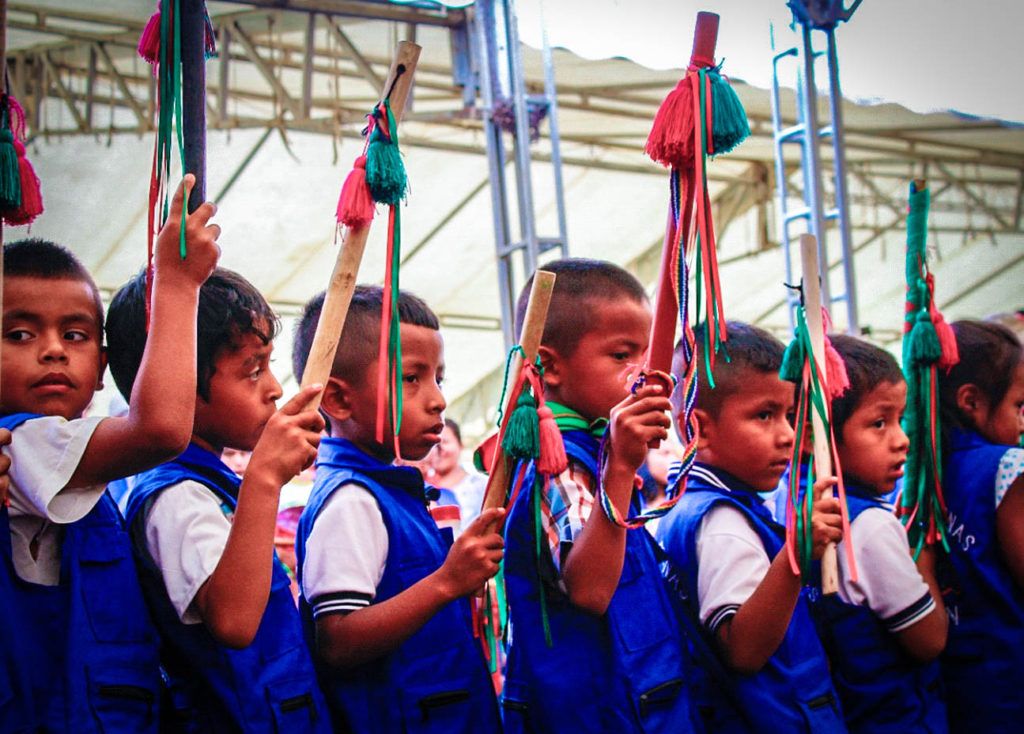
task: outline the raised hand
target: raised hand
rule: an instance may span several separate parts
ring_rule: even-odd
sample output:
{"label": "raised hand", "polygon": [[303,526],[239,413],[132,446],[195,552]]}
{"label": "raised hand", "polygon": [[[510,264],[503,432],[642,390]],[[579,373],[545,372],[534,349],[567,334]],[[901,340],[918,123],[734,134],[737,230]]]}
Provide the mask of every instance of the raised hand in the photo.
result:
{"label": "raised hand", "polygon": [[322,385],[311,385],[302,389],[274,414],[267,423],[253,452],[246,474],[255,473],[268,477],[279,488],[312,464],[316,456],[324,421],[318,411],[305,408],[312,398],[322,390]]}
{"label": "raised hand", "polygon": [[503,540],[496,527],[505,512],[504,508],[491,508],[483,511],[459,537],[452,546],[444,563],[438,573],[449,596],[454,599],[477,592],[492,577],[496,574],[503,556]]}
{"label": "raised hand", "polygon": [[827,545],[831,543],[838,543],[843,537],[839,500],[826,491],[838,483],[835,477],[825,477],[817,480],[813,486],[815,500],[813,506],[811,521],[812,525],[812,537],[813,547],[812,556],[816,561],[821,558]]}
{"label": "raised hand", "polygon": [[661,384],[649,383],[627,397],[611,410],[609,432],[609,465],[615,463],[622,469],[634,474],[646,458],[649,442],[666,440],[672,423],[669,414],[672,406]]}
{"label": "raised hand", "polygon": [[180,250],[180,231],[182,210],[188,195],[195,182],[195,175],[187,174],[180,183],[171,201],[169,216],[157,237],[154,255],[155,274],[158,278],[181,277],[191,284],[199,286],[206,280],[216,267],[221,251],[216,243],[221,231],[219,225],[208,222],[216,212],[216,206],[211,202],[206,202],[185,218],[185,233],[187,256],[182,260]]}

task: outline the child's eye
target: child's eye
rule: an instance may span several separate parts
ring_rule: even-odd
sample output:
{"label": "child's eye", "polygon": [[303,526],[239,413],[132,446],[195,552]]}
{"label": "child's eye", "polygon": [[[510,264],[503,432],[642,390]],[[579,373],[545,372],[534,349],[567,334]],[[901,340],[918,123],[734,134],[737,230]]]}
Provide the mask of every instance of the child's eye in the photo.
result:
{"label": "child's eye", "polygon": [[885,427],[886,423],[885,419],[879,419],[875,421],[874,421],[872,425],[873,427],[878,428],[880,429]]}
{"label": "child's eye", "polygon": [[257,368],[249,374],[249,379],[255,382],[259,380],[263,375],[265,371],[263,368]]}
{"label": "child's eye", "polygon": [[767,410],[763,410],[757,414],[757,419],[761,421],[766,421],[770,420],[772,416],[772,412]]}
{"label": "child's eye", "polygon": [[12,341],[26,341],[32,338],[32,333],[24,329],[12,329],[5,334],[5,339]]}
{"label": "child's eye", "polygon": [[612,354],[613,358],[618,361],[624,361],[628,359],[630,355],[628,352],[622,351],[617,351]]}
{"label": "child's eye", "polygon": [[79,330],[70,330],[64,333],[64,339],[73,342],[81,342],[89,340],[89,335],[85,331]]}
{"label": "child's eye", "polygon": [[418,375],[412,373],[410,374],[403,375],[403,381],[409,384],[416,384],[420,381]]}

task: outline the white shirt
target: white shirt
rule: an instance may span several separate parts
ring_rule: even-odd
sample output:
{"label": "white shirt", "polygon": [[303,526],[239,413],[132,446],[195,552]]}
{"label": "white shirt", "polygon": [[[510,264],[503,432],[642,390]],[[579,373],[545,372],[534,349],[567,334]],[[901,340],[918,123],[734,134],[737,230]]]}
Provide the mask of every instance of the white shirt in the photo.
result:
{"label": "white shirt", "polygon": [[1010,487],[1017,478],[1024,473],[1024,449],[1016,448],[1010,448],[1002,455],[997,469],[995,483],[995,501],[998,508]]}
{"label": "white shirt", "polygon": [[[105,490],[105,485],[71,488],[65,486],[76,470],[96,427],[104,417],[81,418],[69,421],[59,416],[45,416],[25,422],[12,432],[11,444],[2,449],[11,459],[9,512],[13,563],[18,576],[27,582],[53,586],[59,583],[63,525],[79,521],[93,509]],[[30,550],[34,539],[36,546],[35,557]]]}
{"label": "white shirt", "polygon": [[388,535],[378,503],[374,496],[361,485],[350,483],[337,488],[320,509],[306,542],[301,577],[302,594],[312,608],[314,618],[330,613],[348,613],[367,606],[373,601],[384,572],[389,548]]}
{"label": "white shirt", "polygon": [[883,623],[891,633],[903,630],[925,617],[936,607],[925,582],[912,558],[905,530],[897,517],[886,507],[873,507],[861,512],[851,525],[850,532],[858,575],[856,583],[851,580],[846,551],[847,537],[837,545],[839,572],[839,596],[844,602],[869,608]]}
{"label": "white shirt", "polygon": [[147,551],[160,571],[168,597],[183,624],[196,624],[203,621],[193,605],[196,593],[213,573],[222,557],[231,528],[231,519],[223,510],[220,498],[206,486],[194,481],[187,480],[164,489],[154,500],[145,517],[145,535]]}
{"label": "white shirt", "polygon": [[746,602],[764,579],[769,569],[771,562],[759,536],[745,515],[735,507],[725,504],[717,504],[702,519],[696,535],[696,550],[698,565],[697,587],[700,620],[713,632]]}

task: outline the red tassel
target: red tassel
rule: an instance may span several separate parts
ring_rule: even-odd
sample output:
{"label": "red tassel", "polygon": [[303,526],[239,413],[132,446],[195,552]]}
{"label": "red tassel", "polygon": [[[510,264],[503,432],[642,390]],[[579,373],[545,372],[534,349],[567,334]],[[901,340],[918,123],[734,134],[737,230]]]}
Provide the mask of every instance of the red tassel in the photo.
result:
{"label": "red tassel", "polygon": [[343,185],[340,195],[337,210],[337,221],[351,228],[363,228],[369,226],[375,213],[374,203],[368,186],[366,182],[366,156],[362,155],[355,160],[353,169],[348,175]]}
{"label": "red tassel", "polygon": [[694,125],[692,89],[688,73],[667,96],[660,106],[653,123],[645,148],[647,155],[654,160],[670,168],[685,169],[692,167],[694,158]]}
{"label": "red tassel", "polygon": [[850,382],[845,363],[841,356],[832,345],[830,341],[826,335],[825,340],[826,374],[830,397],[834,399],[843,395],[850,388]]}
{"label": "red tassel", "polygon": [[43,212],[43,204],[40,189],[40,182],[30,162],[27,158],[24,145],[19,139],[15,138],[13,143],[17,156],[19,171],[21,191],[21,204],[19,208],[4,213],[3,218],[8,224],[15,225],[31,224],[37,216]]}
{"label": "red tassel", "polygon": [[932,305],[931,317],[941,348],[941,356],[936,364],[939,368],[947,372],[960,361],[956,338],[951,326],[946,322],[942,314]]}
{"label": "red tassel", "polygon": [[544,405],[540,405],[537,410],[539,420],[539,457],[537,461],[537,471],[548,476],[558,476],[568,468],[568,462],[561,434],[555,421],[551,409]]}
{"label": "red tassel", "polygon": [[154,65],[159,62],[161,21],[161,13],[159,8],[149,19],[140,37],[137,48],[139,55],[147,62]]}

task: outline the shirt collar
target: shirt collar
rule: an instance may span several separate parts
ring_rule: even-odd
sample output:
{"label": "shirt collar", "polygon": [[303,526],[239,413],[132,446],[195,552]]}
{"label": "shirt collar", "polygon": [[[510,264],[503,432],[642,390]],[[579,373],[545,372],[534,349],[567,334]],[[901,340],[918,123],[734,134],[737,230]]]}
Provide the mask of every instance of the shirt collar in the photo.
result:
{"label": "shirt collar", "polygon": [[315,467],[324,466],[337,469],[344,469],[365,475],[383,485],[404,491],[421,501],[427,501],[431,488],[426,487],[421,472],[414,467],[389,464],[383,462],[360,449],[350,441],[343,438],[325,437],[321,440]]}
{"label": "shirt collar", "polygon": [[546,401],[547,407],[552,411],[554,419],[560,431],[564,432],[575,431],[585,432],[596,438],[602,438],[607,428],[609,421],[605,418],[598,418],[593,421],[589,421],[577,412],[570,408],[554,401]]}

